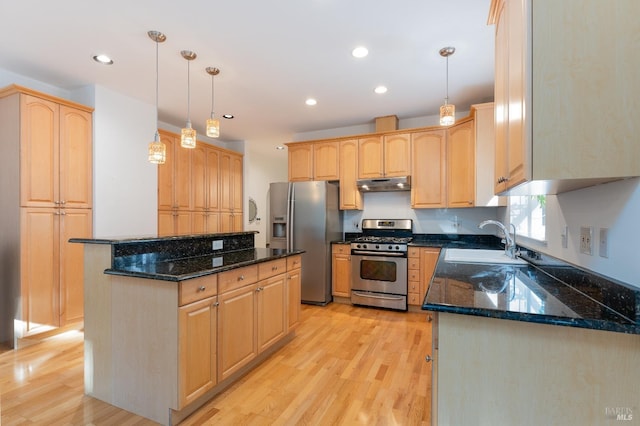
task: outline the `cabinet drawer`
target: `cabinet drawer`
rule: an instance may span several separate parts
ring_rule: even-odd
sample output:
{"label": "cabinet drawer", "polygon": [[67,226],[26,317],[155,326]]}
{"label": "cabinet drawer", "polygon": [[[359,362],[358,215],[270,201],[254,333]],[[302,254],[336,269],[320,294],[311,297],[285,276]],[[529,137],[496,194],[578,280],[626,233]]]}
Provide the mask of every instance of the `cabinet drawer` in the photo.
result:
{"label": "cabinet drawer", "polygon": [[408,304],[411,305],[422,305],[423,300],[420,297],[419,293],[408,293],[407,300]]}
{"label": "cabinet drawer", "polygon": [[332,253],[335,254],[349,254],[351,250],[349,244],[333,244],[332,247]]}
{"label": "cabinet drawer", "polygon": [[419,270],[420,266],[420,259],[419,257],[417,258],[408,258],[408,269],[411,270]]}
{"label": "cabinet drawer", "polygon": [[408,270],[408,280],[411,281],[420,281],[420,270],[415,269],[411,270],[412,269]]}
{"label": "cabinet drawer", "polygon": [[287,262],[286,258],[285,258],[275,260],[258,264],[258,280],[263,280],[282,273],[286,272],[287,266]]}
{"label": "cabinet drawer", "polygon": [[408,257],[410,258],[415,257],[419,257],[420,250],[419,247],[408,247]]}
{"label": "cabinet drawer", "polygon": [[235,269],[218,274],[218,285],[219,293],[221,293],[257,282],[258,278],[258,266],[256,265],[249,266]]}
{"label": "cabinet drawer", "polygon": [[420,293],[420,282],[418,281],[409,281],[408,284],[408,292]]}
{"label": "cabinet drawer", "polygon": [[302,260],[301,255],[294,255],[296,256],[291,256],[286,258],[287,266],[287,270],[289,271],[290,270],[297,269],[301,268],[301,262]]}
{"label": "cabinet drawer", "polygon": [[184,281],[179,283],[179,306],[180,306],[209,297],[213,296],[217,294],[217,275],[211,275]]}

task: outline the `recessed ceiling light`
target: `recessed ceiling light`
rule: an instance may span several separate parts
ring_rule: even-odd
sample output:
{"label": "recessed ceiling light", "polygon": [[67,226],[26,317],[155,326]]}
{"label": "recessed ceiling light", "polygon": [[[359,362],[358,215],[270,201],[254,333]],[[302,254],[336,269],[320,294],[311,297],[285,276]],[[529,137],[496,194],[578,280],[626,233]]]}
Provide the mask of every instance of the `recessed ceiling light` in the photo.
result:
{"label": "recessed ceiling light", "polygon": [[285,149],[284,146],[277,146],[276,149],[279,150],[283,150]]}
{"label": "recessed ceiling light", "polygon": [[114,63],[112,59],[108,56],[104,54],[98,54],[100,55],[95,55],[93,56],[93,60],[99,63],[106,65],[110,65]]}
{"label": "recessed ceiling light", "polygon": [[388,89],[384,86],[377,86],[374,90],[375,93],[380,94],[386,93]]}
{"label": "recessed ceiling light", "polygon": [[230,114],[223,114],[222,117],[226,119],[233,119],[234,117],[234,115]]}
{"label": "recessed ceiling light", "polygon": [[368,50],[366,47],[362,46],[358,46],[352,50],[352,56],[354,56],[356,58],[363,58],[367,56],[368,54]]}
{"label": "recessed ceiling light", "polygon": [[317,103],[316,99],[310,98],[305,101],[305,104],[309,106],[313,106],[317,104]]}

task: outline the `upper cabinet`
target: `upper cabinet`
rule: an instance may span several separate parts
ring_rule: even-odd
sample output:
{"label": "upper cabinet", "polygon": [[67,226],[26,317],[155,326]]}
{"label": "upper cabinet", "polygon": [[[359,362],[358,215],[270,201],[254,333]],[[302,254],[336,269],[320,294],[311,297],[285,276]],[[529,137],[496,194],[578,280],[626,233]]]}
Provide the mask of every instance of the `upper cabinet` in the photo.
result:
{"label": "upper cabinet", "polygon": [[338,180],[340,171],[339,166],[339,157],[340,143],[337,141],[327,141],[313,144],[313,174],[314,180]]}
{"label": "upper cabinet", "polygon": [[358,153],[358,139],[345,140],[340,142],[339,154],[340,158],[340,179],[339,183],[340,201],[340,210],[362,210],[362,196],[357,187]]}
{"label": "upper cabinet", "polygon": [[290,182],[303,181],[309,181],[313,180],[313,145],[311,144],[299,143],[301,144],[287,144],[288,148],[288,177]]}
{"label": "upper cabinet", "polygon": [[411,138],[413,165],[411,196],[411,208],[437,208],[446,207],[446,164],[445,160],[446,152],[446,131],[442,129],[412,133]]}
{"label": "upper cabinet", "polygon": [[91,112],[65,105],[46,99],[26,94],[20,95],[21,112],[20,116],[21,140],[20,172],[21,176],[21,207],[49,207],[90,208],[92,204],[92,118]]}
{"label": "upper cabinet", "polygon": [[638,72],[640,68],[640,55],[635,55],[637,35],[637,17],[640,13],[640,2],[633,0],[620,0],[615,3],[591,0],[577,2],[545,0],[492,0],[489,22],[496,24],[495,66],[496,140],[495,188],[497,192],[508,191],[512,194],[527,193],[559,193],[640,174],[640,145],[636,140],[640,130],[640,120],[631,119],[640,115]]}
{"label": "upper cabinet", "polygon": [[365,179],[411,175],[411,137],[409,133],[397,134],[379,136],[372,136],[359,139],[359,149],[358,178]]}
{"label": "upper cabinet", "polygon": [[447,160],[447,207],[471,207],[475,205],[475,170],[476,166],[475,159],[475,133],[474,120],[470,120],[451,127],[447,128],[447,152],[446,156]]}

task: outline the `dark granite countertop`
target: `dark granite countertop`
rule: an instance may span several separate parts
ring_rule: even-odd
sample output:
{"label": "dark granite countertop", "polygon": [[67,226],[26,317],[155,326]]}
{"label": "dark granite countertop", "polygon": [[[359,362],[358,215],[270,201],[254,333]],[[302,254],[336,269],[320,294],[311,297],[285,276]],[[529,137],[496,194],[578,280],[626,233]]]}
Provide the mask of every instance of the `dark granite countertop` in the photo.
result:
{"label": "dark granite countertop", "polygon": [[[636,334],[640,334],[640,290],[628,285],[581,269],[549,256],[531,252],[525,249],[522,256],[530,263],[522,266],[449,262],[444,260],[446,251],[442,249],[429,290],[421,308],[427,310],[567,326]],[[445,244],[441,247],[460,247],[460,245],[449,246]],[[486,248],[468,246],[468,248]]]}
{"label": "dark granite countertop", "polygon": [[110,269],[105,270],[106,274],[127,276],[169,281],[181,281],[226,271],[237,268],[303,253],[303,250],[292,250],[264,248],[253,248],[241,250],[177,259],[168,259],[162,260],[159,253],[151,253],[144,255],[134,255],[121,260]]}

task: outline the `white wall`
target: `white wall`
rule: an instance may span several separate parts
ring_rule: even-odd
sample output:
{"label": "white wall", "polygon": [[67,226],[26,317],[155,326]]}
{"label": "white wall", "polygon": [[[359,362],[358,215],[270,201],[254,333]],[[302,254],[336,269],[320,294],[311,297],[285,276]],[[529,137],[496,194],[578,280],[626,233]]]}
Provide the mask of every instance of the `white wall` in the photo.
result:
{"label": "white wall", "polygon": [[72,98],[69,91],[50,85],[46,83],[17,74],[4,69],[0,68],[0,88],[12,84],[16,84],[54,96],[79,102],[79,100]]}
{"label": "white wall", "polygon": [[[547,197],[546,219],[547,237],[547,247],[531,244],[531,247],[574,264],[635,286],[640,288],[640,250],[637,245],[640,240],[640,179],[636,178],[606,184],[567,193]],[[580,226],[592,226],[594,230],[594,246],[593,255],[582,254],[579,250]],[[599,257],[599,228],[608,228],[608,258]],[[569,228],[568,248],[562,248],[561,235],[566,224]]]}

